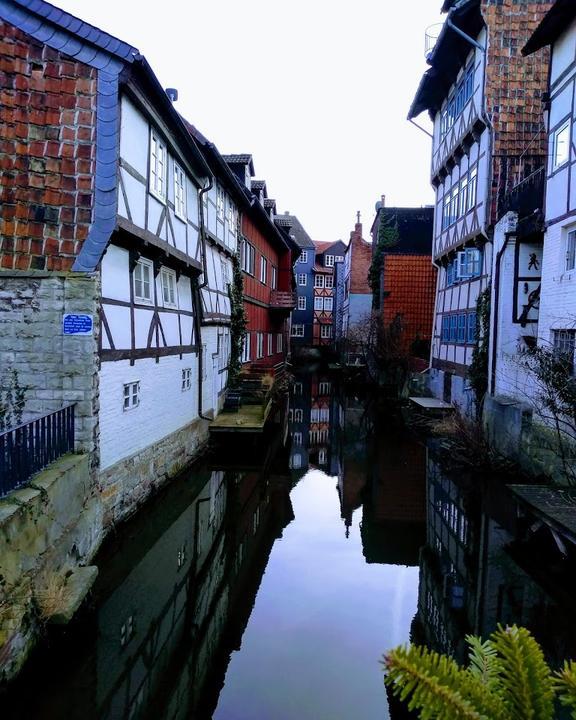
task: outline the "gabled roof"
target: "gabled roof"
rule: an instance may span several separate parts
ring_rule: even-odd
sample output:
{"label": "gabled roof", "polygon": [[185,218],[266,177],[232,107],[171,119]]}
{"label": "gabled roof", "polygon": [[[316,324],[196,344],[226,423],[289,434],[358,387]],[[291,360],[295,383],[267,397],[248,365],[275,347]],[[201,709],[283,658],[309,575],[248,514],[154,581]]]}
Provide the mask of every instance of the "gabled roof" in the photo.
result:
{"label": "gabled roof", "polygon": [[555,4],[552,6],[521,51],[524,56],[529,55],[544,47],[554,43],[576,17],[576,2],[573,0],[556,0]]}
{"label": "gabled roof", "polygon": [[[434,207],[407,208],[399,207],[385,207],[379,209],[373,225],[374,237],[377,233],[381,222],[385,218],[395,223],[398,230],[398,244],[386,250],[389,254],[430,255],[432,250]],[[377,243],[374,241],[373,246],[373,251]]]}
{"label": "gabled roof", "polygon": [[424,73],[411,106],[408,113],[409,121],[425,110],[433,112],[437,111],[446,97],[470,51],[471,45],[448,25],[448,19],[456,26],[472,38],[476,38],[484,26],[480,5],[480,0],[461,0],[451,8],[434,48],[426,60],[431,68]]}
{"label": "gabled roof", "polygon": [[254,166],[252,156],[251,154],[226,154],[222,156],[225,161],[226,162],[231,165],[249,165],[250,176],[253,177],[254,175]]}
{"label": "gabled roof", "polygon": [[314,246],[315,244],[317,254],[324,254],[327,250],[340,244],[344,250],[348,246],[340,240],[330,242],[318,241],[314,241]]}
{"label": "gabled roof", "polygon": [[299,247],[304,249],[309,248],[315,248],[315,244],[310,237],[296,216],[288,213],[274,217],[276,223],[291,228],[290,234],[293,238]]}
{"label": "gabled roof", "polygon": [[256,190],[257,191],[266,189],[266,182],[263,180],[252,180],[251,185],[252,190]]}

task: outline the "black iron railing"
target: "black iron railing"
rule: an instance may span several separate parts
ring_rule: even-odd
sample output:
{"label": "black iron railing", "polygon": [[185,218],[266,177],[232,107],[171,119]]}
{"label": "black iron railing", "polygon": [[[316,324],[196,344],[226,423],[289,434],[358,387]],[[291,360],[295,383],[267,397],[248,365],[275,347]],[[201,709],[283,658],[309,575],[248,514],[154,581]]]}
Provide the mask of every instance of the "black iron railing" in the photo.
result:
{"label": "black iron railing", "polygon": [[33,474],[41,470],[58,458],[74,449],[74,413],[75,405],[71,404],[59,410],[0,433],[0,497],[25,484]]}

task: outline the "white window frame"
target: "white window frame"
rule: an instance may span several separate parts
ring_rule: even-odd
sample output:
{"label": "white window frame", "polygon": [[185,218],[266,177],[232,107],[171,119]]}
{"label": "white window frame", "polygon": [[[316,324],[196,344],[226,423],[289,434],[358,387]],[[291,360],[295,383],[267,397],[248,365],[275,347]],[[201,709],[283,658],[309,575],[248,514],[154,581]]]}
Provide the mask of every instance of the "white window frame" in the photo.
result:
{"label": "white window frame", "polygon": [[166,145],[155,130],[151,127],[150,134],[149,165],[149,180],[148,184],[149,192],[160,201],[166,203],[166,194],[167,162],[168,158]]}
{"label": "white window frame", "polygon": [[301,432],[295,432],[292,437],[293,441],[294,446],[301,446],[303,437]]}
{"label": "white window frame", "polygon": [[302,263],[307,263],[308,259],[308,251],[306,250],[302,250],[299,258],[299,262]]}
{"label": "white window frame", "polygon": [[273,265],[271,265],[271,289],[273,290],[277,289],[277,268]]}
{"label": "white window frame", "polygon": [[241,362],[244,363],[249,362],[251,358],[251,343],[250,332],[247,332],[243,339],[242,351]]}
{"label": "white window frame", "polygon": [[191,382],[192,368],[183,368],[181,372],[181,392],[185,392],[191,389]]}
{"label": "white window frame", "polygon": [[273,335],[272,333],[268,333],[267,342],[267,353],[269,357],[273,355]]}
{"label": "white window frame", "polygon": [[576,269],[576,229],[567,230],[566,237],[565,269],[565,271],[571,271]]}
{"label": "white window frame", "polygon": [[332,326],[328,324],[322,324],[320,327],[321,333],[320,331],[320,335],[321,339],[331,339],[332,337]]}
{"label": "white window frame", "polygon": [[261,255],[260,260],[260,282],[266,286],[267,274],[267,266],[268,262],[265,256]]}
{"label": "white window frame", "polygon": [[178,163],[174,161],[174,203],[175,213],[177,217],[186,222],[186,176],[183,170]]}
{"label": "white window frame", "polygon": [[317,311],[323,311],[324,305],[324,298],[321,296],[315,296],[314,301],[314,310]]}
{"label": "white window frame", "polygon": [[481,269],[482,256],[481,251],[476,248],[470,248],[457,252],[456,275],[457,279],[468,279],[480,276],[482,268]]}
{"label": "white window frame", "polygon": [[468,185],[467,210],[470,210],[474,208],[476,204],[477,193],[478,173],[478,164],[469,170]]}
{"label": "white window frame", "polygon": [[126,412],[133,410],[140,405],[141,396],[140,395],[140,380],[123,384],[123,411]]}
{"label": "white window frame", "polygon": [[328,267],[333,267],[334,265],[334,255],[326,255],[325,258],[325,266]]}
{"label": "white window frame", "polygon": [[[178,308],[177,280],[175,271],[168,268],[163,267],[160,273],[162,300],[163,307]],[[168,299],[166,296],[166,290],[168,290]]]}
{"label": "white window frame", "polygon": [[316,274],[314,278],[314,287],[317,288],[323,289],[324,287],[324,275],[320,274]]}
{"label": "white window frame", "polygon": [[323,310],[326,312],[332,312],[333,310],[333,298],[331,297],[325,297],[324,300],[324,305]]}
{"label": "white window frame", "polygon": [[291,331],[291,337],[304,337],[304,324],[292,324]]}
{"label": "white window frame", "polygon": [[295,423],[299,423],[303,422],[303,410],[301,409],[295,409],[294,412],[294,421]]}
{"label": "white window frame", "polygon": [[332,289],[333,287],[333,275],[327,275],[326,274],[324,287],[327,289]]}
{"label": "white window frame", "polygon": [[242,270],[248,274],[254,276],[255,256],[255,249],[253,245],[246,240],[244,240],[242,244],[241,255],[241,262]]}
{"label": "white window frame", "polygon": [[344,262],[344,256],[340,255],[336,255],[334,259],[335,263]]}
{"label": "white window frame", "polygon": [[[133,282],[134,300],[142,304],[154,305],[154,284],[155,282],[153,262],[145,258],[140,258],[134,267],[132,280]],[[149,290],[149,296],[137,292],[137,283],[140,283],[143,291],[145,285],[144,276],[144,268],[146,268],[148,273],[148,278],[147,282]],[[141,277],[137,278],[140,271]]]}
{"label": "white window frame", "polygon": [[[567,118],[552,134],[552,171],[556,170],[568,163],[570,158],[570,125],[571,119]],[[566,137],[565,140],[560,140],[561,135],[566,133]],[[563,148],[559,153],[561,141],[565,147],[565,151]]]}
{"label": "white window frame", "polygon": [[276,352],[279,353],[283,352],[283,334],[281,333],[277,333],[276,338]]}
{"label": "white window frame", "polygon": [[260,332],[256,332],[257,338],[256,359],[262,359],[264,356],[264,333]]}
{"label": "white window frame", "polygon": [[331,391],[331,383],[328,381],[323,381],[319,383],[319,395],[330,395]]}
{"label": "white window frame", "polygon": [[305,295],[298,295],[298,301],[297,299],[298,304],[297,309],[299,310],[303,310],[303,311],[307,309],[307,299]]}
{"label": "white window frame", "polygon": [[226,195],[224,190],[218,183],[216,189],[216,210],[217,218],[224,222],[225,216],[225,201]]}
{"label": "white window frame", "polygon": [[307,286],[307,275],[305,274],[299,274],[298,277],[298,282],[299,286]]}

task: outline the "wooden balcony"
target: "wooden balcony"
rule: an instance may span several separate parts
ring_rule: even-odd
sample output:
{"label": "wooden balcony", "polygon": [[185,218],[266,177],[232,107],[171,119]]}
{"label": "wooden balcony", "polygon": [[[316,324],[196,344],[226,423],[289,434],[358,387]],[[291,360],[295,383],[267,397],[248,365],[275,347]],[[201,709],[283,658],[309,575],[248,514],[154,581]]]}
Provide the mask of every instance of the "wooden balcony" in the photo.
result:
{"label": "wooden balcony", "polygon": [[275,290],[271,292],[270,301],[270,306],[271,310],[281,312],[289,313],[296,308],[297,300],[297,293],[292,291],[283,291]]}

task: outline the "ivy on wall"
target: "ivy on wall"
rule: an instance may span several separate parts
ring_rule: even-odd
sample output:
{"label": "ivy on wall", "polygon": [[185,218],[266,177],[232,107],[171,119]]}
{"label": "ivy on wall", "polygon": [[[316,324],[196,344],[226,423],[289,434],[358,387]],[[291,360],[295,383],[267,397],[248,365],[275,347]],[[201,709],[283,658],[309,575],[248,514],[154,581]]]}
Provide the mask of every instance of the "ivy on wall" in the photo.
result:
{"label": "ivy on wall", "polygon": [[373,296],[373,308],[377,310],[380,306],[380,276],[384,255],[387,250],[397,245],[399,241],[399,234],[396,214],[386,217],[383,213],[380,218],[377,241],[373,254],[372,261],[368,273],[368,280]]}
{"label": "ivy on wall", "polygon": [[247,320],[244,308],[243,297],[243,276],[240,264],[239,256],[235,254],[232,260],[233,271],[232,278],[232,283],[229,284],[229,293],[231,305],[231,347],[228,382],[229,386],[233,386],[236,382],[240,373],[242,363],[241,362],[244,338],[246,334]]}
{"label": "ivy on wall", "polygon": [[472,355],[472,359],[468,371],[468,378],[471,386],[475,394],[477,411],[480,412],[481,405],[488,388],[489,331],[490,319],[490,290],[488,287],[478,295],[476,306],[476,312],[477,316],[475,336],[475,346]]}
{"label": "ivy on wall", "polygon": [[17,369],[13,369],[0,376],[0,432],[4,431],[21,424],[23,414],[25,398],[25,388],[20,385]]}

